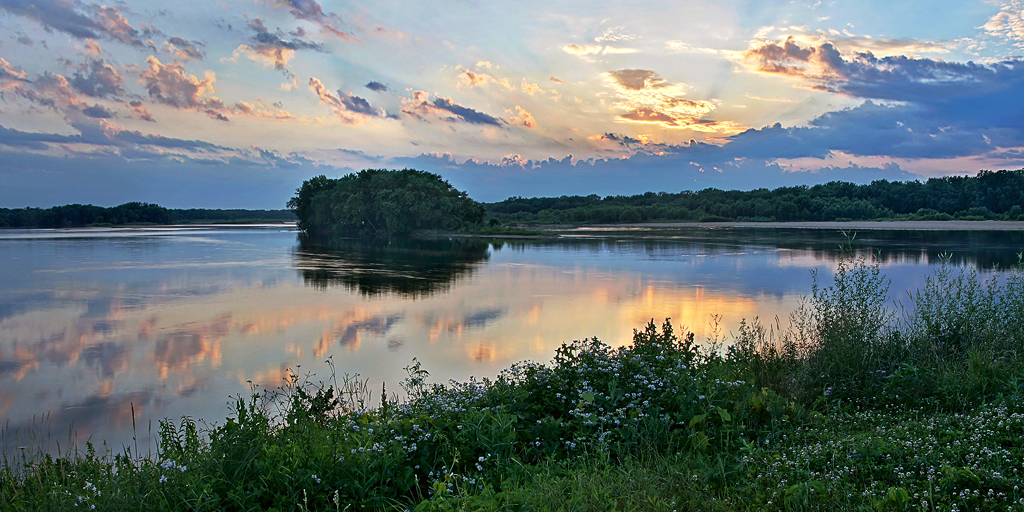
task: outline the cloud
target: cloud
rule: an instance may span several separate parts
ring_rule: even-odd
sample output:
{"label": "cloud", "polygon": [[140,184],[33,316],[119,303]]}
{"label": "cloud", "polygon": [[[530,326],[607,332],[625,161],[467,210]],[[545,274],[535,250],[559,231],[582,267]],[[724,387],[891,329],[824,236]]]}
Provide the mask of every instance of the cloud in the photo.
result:
{"label": "cloud", "polygon": [[600,135],[596,135],[588,138],[599,140],[607,140],[619,143],[620,145],[629,146],[638,144],[643,145],[648,143],[645,136],[634,137],[622,134],[610,133],[605,133]]}
{"label": "cloud", "polygon": [[106,119],[116,117],[115,113],[98,104],[94,104],[94,105],[84,108],[81,110],[83,114],[89,117],[95,118]]}
{"label": "cloud", "polygon": [[282,208],[291,192],[310,176],[320,174],[337,175],[353,171],[322,165],[292,153],[267,160],[259,150],[224,147],[206,141],[178,139],[121,128],[104,119],[91,119],[86,123],[73,123],[71,127],[79,132],[73,135],[26,132],[0,126],[0,180],[0,207],[49,206],[56,204],[83,203],[114,205],[130,201],[147,201],[170,207],[257,208]]}
{"label": "cloud", "polygon": [[219,111],[215,109],[206,109],[202,111],[213,119],[219,121],[228,122],[229,118],[225,115]]}
{"label": "cloud", "polygon": [[375,118],[384,118],[387,114],[381,109],[376,109],[371,106],[368,101],[360,97],[339,91],[336,97],[318,78],[310,77],[309,86],[318,96],[321,102],[329,106],[337,117],[347,124],[361,124]]}
{"label": "cloud", "polygon": [[1020,135],[1004,130],[979,130],[960,129],[931,120],[926,110],[916,106],[898,105],[886,106],[869,101],[855,108],[826,113],[811,121],[808,126],[785,128],[778,124],[756,130],[752,129],[733,136],[725,147],[740,157],[763,158],[825,158],[837,151],[857,156],[881,156],[897,158],[949,158],[983,154],[995,151],[998,146],[994,141],[1010,145],[1024,144]]}
{"label": "cloud", "polygon": [[844,57],[829,41],[816,46],[804,47],[789,39],[779,42],[760,42],[745,52],[744,63],[754,71],[799,79],[811,88],[859,98],[901,102],[911,105],[899,110],[904,118],[898,121],[914,125],[928,133],[961,129],[986,130],[1011,129],[1018,133],[1024,132],[1024,119],[1019,114],[1024,108],[1024,96],[1019,93],[1024,87],[1024,60],[1012,59],[987,64],[950,62],[942,60],[896,56],[879,58],[866,51]]}
{"label": "cloud", "polygon": [[96,22],[75,10],[75,3],[69,0],[41,0],[28,2],[23,0],[0,0],[0,7],[14,14],[35,20],[46,27],[64,32],[79,38],[97,38],[100,34],[100,28]]}
{"label": "cloud", "polygon": [[86,46],[83,52],[87,57],[91,57],[96,58],[102,53],[102,49],[96,41],[91,39],[86,39]]}
{"label": "cloud", "polygon": [[450,122],[462,122],[481,125],[502,126],[501,121],[494,117],[453,102],[450,98],[444,98],[438,97],[431,101],[427,92],[423,91],[413,91],[413,98],[403,98],[402,102],[403,106],[402,113],[424,120],[426,116],[435,116]]}
{"label": "cloud", "polygon": [[981,28],[991,35],[996,36],[1013,43],[1018,47],[1024,48],[1024,1],[1018,0],[1012,0],[1002,7],[999,13],[990,18]]}
{"label": "cloud", "polygon": [[255,61],[262,61],[268,65],[273,65],[275,69],[287,72],[286,66],[297,50],[311,50],[326,53],[326,49],[322,44],[297,38],[286,40],[281,38],[280,29],[277,34],[271,33],[260,18],[255,18],[249,24],[249,28],[255,32],[251,45],[244,44],[237,47],[235,51],[236,56],[240,52],[248,53],[250,58]]}
{"label": "cloud", "polygon": [[28,83],[27,74],[24,70],[15,67],[3,58],[0,58],[0,91],[2,91],[21,84]]}
{"label": "cloud", "polygon": [[350,35],[337,29],[335,26],[341,23],[341,19],[336,14],[324,12],[321,4],[313,0],[278,0],[277,7],[288,8],[291,14],[297,19],[307,21],[320,26],[322,30],[344,39],[351,39]]}
{"label": "cloud", "polygon": [[[35,20],[45,27],[63,32],[80,39],[93,39],[104,37],[134,46],[145,46],[145,41],[141,38],[140,34],[115,7],[93,4],[85,5],[69,0],[0,0],[0,7],[13,14]],[[78,6],[82,6],[83,12],[79,12]]]}
{"label": "cloud", "polygon": [[183,61],[196,60],[203,60],[204,54],[197,46],[203,44],[197,41],[188,41],[179,37],[172,37],[164,43],[164,48],[176,58]]}
{"label": "cloud", "polygon": [[7,145],[29,146],[38,149],[45,149],[48,144],[86,144],[95,146],[125,148],[133,146],[146,146],[203,151],[215,151],[228,150],[228,148],[197,140],[187,140],[142,133],[138,131],[124,129],[108,123],[99,129],[92,126],[75,123],[74,128],[80,131],[80,135],[68,135],[27,132],[0,126],[0,144]]}
{"label": "cloud", "polygon": [[282,109],[280,103],[269,104],[265,101],[259,98],[251,103],[243,101],[239,101],[232,107],[232,111],[237,114],[253,117],[267,118],[280,120],[295,119],[290,113]]}
{"label": "cloud", "polygon": [[114,67],[99,59],[94,59],[81,63],[70,80],[70,85],[77,91],[88,96],[103,98],[122,95],[125,91],[123,84],[125,80]]}
{"label": "cloud", "polygon": [[93,5],[94,18],[98,24],[107,35],[112,38],[126,44],[138,46],[144,46],[144,42],[140,39],[138,30],[134,29],[125,17],[118,12],[116,8],[107,6],[97,6]]}
{"label": "cloud", "polygon": [[536,122],[533,115],[518,105],[515,106],[515,115],[509,119],[510,124],[520,125],[532,130],[536,128]]}
{"label": "cloud", "polygon": [[137,100],[133,100],[129,102],[129,106],[137,117],[143,120],[150,122],[155,122],[155,120],[148,110],[141,101]]}
{"label": "cloud", "polygon": [[537,93],[543,94],[545,91],[536,83],[529,83],[524,80],[521,85],[522,89],[526,92],[532,96]]}
{"label": "cloud", "polygon": [[23,97],[36,104],[50,108],[56,111],[62,111],[68,108],[78,108],[82,106],[77,95],[73,90],[65,76],[49,72],[44,72],[26,85],[17,87],[16,92]]}
{"label": "cloud", "polygon": [[608,27],[601,35],[594,38],[594,42],[610,42],[623,41],[637,39],[637,36],[623,32],[623,27]]}
{"label": "cloud", "polygon": [[365,87],[376,92],[388,92],[388,87],[384,84],[379,82],[372,81],[365,85]]}
{"label": "cloud", "polygon": [[562,47],[563,51],[572,55],[583,57],[588,57],[594,55],[625,54],[636,53],[638,50],[631,48],[619,47],[608,45],[585,45],[569,44]]}
{"label": "cloud", "polygon": [[661,78],[654,71],[639,69],[624,69],[605,73],[604,77],[607,85],[615,91],[620,101],[614,104],[615,108],[626,111],[617,117],[620,121],[655,124],[672,128],[683,128],[706,132],[735,133],[741,130],[734,123],[707,120],[703,119],[716,109],[715,104],[709,101],[691,100],[681,97],[686,94],[681,84],[672,84]]}
{"label": "cloud", "polygon": [[449,154],[424,154],[409,158],[395,158],[387,165],[398,167],[411,167],[441,174],[460,190],[469,190],[473,197],[482,201],[499,201],[511,196],[525,197],[598,194],[603,195],[640,194],[651,191],[675,192],[713,187],[729,190],[816,184],[839,180],[865,184],[877,179],[902,180],[919,178],[894,164],[871,167],[848,165],[842,167],[826,166],[814,171],[792,172],[768,160],[748,158],[737,159],[727,147],[691,142],[657,154],[641,151],[622,158],[596,159],[577,159],[570,155],[563,158],[527,159],[517,154],[509,154],[495,162],[468,159],[460,163]]}
{"label": "cloud", "polygon": [[913,101],[934,97],[934,92],[940,90],[951,93],[963,87],[975,90],[993,82],[996,75],[1005,70],[1020,67],[1021,61],[1012,60],[988,65],[898,56],[877,57],[872,52],[855,52],[845,57],[831,41],[802,47],[792,36],[782,41],[760,41],[743,53],[743,63],[753,71],[799,78],[807,82],[812,88],[860,97],[904,101]]}
{"label": "cloud", "polygon": [[[945,54],[950,52],[951,43],[904,38],[875,37],[867,35],[858,35],[845,30],[840,31],[834,29],[810,31],[807,27],[798,26],[780,27],[768,26],[760,29],[755,37],[755,41],[781,41],[790,40],[798,45],[807,47],[830,43],[844,55],[851,55],[857,53],[870,52],[877,56],[916,56],[924,54]],[[742,57],[743,52],[713,50],[687,47],[683,44],[684,51],[705,51],[722,54],[730,58]]]}
{"label": "cloud", "polygon": [[203,112],[216,120],[228,120],[221,112],[226,107],[222,101],[211,95],[214,91],[213,84],[216,80],[215,74],[211,71],[207,71],[202,79],[185,72],[183,64],[176,62],[165,64],[161,63],[155,56],[150,56],[146,60],[150,67],[142,73],[139,83],[143,84],[147,89],[149,96],[153,101],[179,109],[192,109]]}
{"label": "cloud", "polygon": [[489,74],[476,72],[460,67],[461,71],[459,78],[459,84],[474,87],[481,87],[490,83],[494,83],[502,86],[510,91],[516,88],[510,84],[508,78],[497,78]]}

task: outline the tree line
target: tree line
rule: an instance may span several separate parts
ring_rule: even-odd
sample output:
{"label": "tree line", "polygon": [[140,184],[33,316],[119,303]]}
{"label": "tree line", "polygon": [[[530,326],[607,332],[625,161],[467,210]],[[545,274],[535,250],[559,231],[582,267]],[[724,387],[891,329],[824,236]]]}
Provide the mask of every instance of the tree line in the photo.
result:
{"label": "tree line", "polygon": [[502,223],[578,224],[585,223],[629,223],[651,221],[779,221],[914,220],[1024,220],[1024,169],[1013,171],[981,171],[975,176],[953,176],[929,179],[924,182],[878,180],[866,185],[835,181],[820,185],[783,187],[771,190],[764,188],[748,191],[708,189],[675,193],[655,192],[629,196],[570,196],[534,198],[512,197],[500,202],[485,204],[488,216]]}
{"label": "tree line", "polygon": [[289,210],[247,210],[239,209],[225,210],[203,209],[170,209],[154,204],[139,202],[130,202],[113,207],[73,204],[44,208],[0,209],[0,228],[53,228],[126,225],[131,224],[174,224],[208,222],[229,223],[294,221],[296,216]]}

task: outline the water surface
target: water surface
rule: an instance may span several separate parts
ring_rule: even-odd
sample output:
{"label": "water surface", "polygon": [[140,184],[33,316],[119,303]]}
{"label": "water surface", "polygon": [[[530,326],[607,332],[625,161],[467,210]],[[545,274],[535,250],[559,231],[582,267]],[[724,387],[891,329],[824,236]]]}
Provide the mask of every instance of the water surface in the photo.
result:
{"label": "water surface", "polygon": [[[549,361],[560,342],[594,336],[613,344],[627,343],[634,328],[667,318],[695,332],[699,341],[729,335],[743,318],[785,319],[811,287],[813,270],[827,279],[848,236],[829,230],[691,228],[687,229],[571,230],[558,239],[500,241],[463,238],[378,242],[339,239],[328,246],[301,241],[292,227],[270,226],[132,229],[0,230],[0,420],[6,426],[2,448],[69,441],[108,440],[110,446],[133,445],[133,409],[139,447],[150,447],[149,424],[167,416],[223,421],[230,396],[248,393],[250,385],[278,387],[291,371],[315,373],[314,380],[330,377],[324,361],[330,357],[339,373],[359,373],[375,389],[398,390],[404,367],[416,357],[437,381],[492,375],[519,360]],[[954,232],[872,231],[859,233],[852,243],[860,254],[876,254],[892,282],[893,300],[906,302],[905,290],[917,288],[941,255],[988,272],[1014,264],[1024,244],[1021,232]]]}

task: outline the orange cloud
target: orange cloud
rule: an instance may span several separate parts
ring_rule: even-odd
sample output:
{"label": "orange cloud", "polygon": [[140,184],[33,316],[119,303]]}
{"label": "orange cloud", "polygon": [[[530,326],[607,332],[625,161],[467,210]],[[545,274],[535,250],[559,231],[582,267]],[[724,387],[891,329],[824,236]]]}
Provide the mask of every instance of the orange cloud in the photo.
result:
{"label": "orange cloud", "polygon": [[373,108],[367,100],[349,93],[343,93],[339,90],[337,97],[318,79],[312,76],[309,81],[309,86],[318,96],[321,102],[329,106],[337,117],[347,124],[358,125],[375,118],[382,118],[386,116],[383,110]]}
{"label": "orange cloud", "polygon": [[258,97],[253,103],[242,101],[237,102],[233,108],[233,112],[237,114],[249,116],[282,120],[295,118],[289,112],[282,110],[278,104],[269,104]]}
{"label": "orange cloud", "polygon": [[225,104],[219,99],[211,95],[214,91],[213,85],[216,80],[215,74],[211,71],[206,71],[202,79],[186,73],[182,64],[178,62],[163,64],[154,56],[150,56],[146,60],[150,68],[144,71],[139,82],[147,88],[150,98],[159,103],[181,109],[194,109],[203,111],[215,119],[228,120],[219,112],[226,108]]}
{"label": "orange cloud", "polygon": [[709,101],[685,99],[684,85],[669,83],[652,70],[634,69],[626,69],[604,73],[604,77],[607,85],[615,91],[619,99],[613,106],[626,112],[617,116],[620,121],[655,124],[671,128],[685,128],[704,132],[735,133],[742,131],[735,123],[705,120],[704,118],[716,109],[715,104]]}
{"label": "orange cloud", "polygon": [[544,93],[545,91],[536,83],[528,83],[524,80],[522,83],[522,89],[526,92],[531,95],[538,93]]}
{"label": "orange cloud", "polygon": [[22,68],[16,68],[3,58],[0,58],[0,90],[5,90],[16,86],[28,82],[27,74]]}
{"label": "orange cloud", "polygon": [[101,54],[102,50],[99,44],[95,40],[91,39],[86,39],[86,47],[84,50],[84,55],[92,57],[97,57]]}
{"label": "orange cloud", "polygon": [[536,122],[532,114],[527,111],[517,104],[515,108],[517,114],[509,120],[511,124],[521,125],[529,129],[536,129]]}
{"label": "orange cloud", "polygon": [[474,87],[484,86],[490,83],[494,83],[502,86],[509,90],[514,90],[514,86],[512,86],[507,78],[497,78],[491,75],[484,73],[479,73],[460,67],[462,71],[459,76],[459,84]]}

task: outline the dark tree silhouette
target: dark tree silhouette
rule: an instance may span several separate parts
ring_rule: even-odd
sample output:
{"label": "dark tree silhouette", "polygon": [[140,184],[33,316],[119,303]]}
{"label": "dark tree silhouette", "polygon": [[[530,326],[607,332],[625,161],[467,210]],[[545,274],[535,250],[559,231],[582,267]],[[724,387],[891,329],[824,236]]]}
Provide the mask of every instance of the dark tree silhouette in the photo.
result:
{"label": "dark tree silhouette", "polygon": [[410,169],[398,170],[368,169],[336,179],[318,176],[304,182],[287,205],[297,215],[299,228],[309,233],[324,234],[395,234],[426,230],[442,230],[455,231],[478,225],[482,222],[485,214],[483,206],[452,186],[440,176],[432,173]]}
{"label": "dark tree silhouette", "polygon": [[711,188],[695,192],[685,191],[679,193],[653,192],[631,196],[572,196],[529,198],[515,197],[485,205],[488,215],[502,223],[608,223],[651,221],[819,221],[888,219],[915,220],[983,219],[1024,220],[1024,169],[1015,171],[981,171],[975,177],[955,176],[930,179],[926,181],[893,182],[880,180],[864,185],[836,181],[814,186],[779,187],[773,190],[727,191]]}

